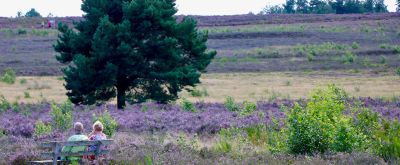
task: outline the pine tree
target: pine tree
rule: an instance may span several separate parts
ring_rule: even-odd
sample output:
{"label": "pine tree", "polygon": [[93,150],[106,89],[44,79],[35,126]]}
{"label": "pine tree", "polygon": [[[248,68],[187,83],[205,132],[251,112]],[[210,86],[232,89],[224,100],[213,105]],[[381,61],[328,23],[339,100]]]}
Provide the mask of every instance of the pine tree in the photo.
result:
{"label": "pine tree", "polygon": [[295,0],[286,0],[286,4],[283,5],[284,7],[285,12],[289,14],[291,14],[295,13]]}
{"label": "pine tree", "polygon": [[297,0],[296,5],[297,6],[296,11],[297,13],[301,13],[305,14],[308,13],[309,8],[308,3],[308,1],[306,0]]}
{"label": "pine tree", "polygon": [[365,12],[374,12],[374,0],[367,0],[364,2],[364,6]]}
{"label": "pine tree", "polygon": [[376,0],[375,6],[374,7],[374,11],[380,13],[384,12],[388,12],[387,7],[384,3],[384,0]]}
{"label": "pine tree", "polygon": [[400,12],[400,0],[397,0],[397,12]]}
{"label": "pine tree", "polygon": [[66,83],[67,95],[74,104],[91,104],[102,103],[116,97],[119,110],[124,108],[126,100],[134,103],[143,102],[149,99],[162,103],[166,103],[177,98],[178,93],[186,86],[194,86],[200,82],[199,78],[215,55],[216,51],[207,51],[207,34],[198,32],[196,26],[196,21],[188,17],[178,23],[174,15],[177,11],[175,7],[175,0],[84,0],[81,8],[85,13],[84,20],[76,24],[75,29],[71,29],[65,25],[59,25],[59,30],[62,34],[54,47],[59,54],[56,59],[63,64],[70,64],[63,70]]}
{"label": "pine tree", "polygon": [[31,10],[26,13],[25,16],[26,17],[41,17],[40,13],[38,12],[33,8],[31,8]]}

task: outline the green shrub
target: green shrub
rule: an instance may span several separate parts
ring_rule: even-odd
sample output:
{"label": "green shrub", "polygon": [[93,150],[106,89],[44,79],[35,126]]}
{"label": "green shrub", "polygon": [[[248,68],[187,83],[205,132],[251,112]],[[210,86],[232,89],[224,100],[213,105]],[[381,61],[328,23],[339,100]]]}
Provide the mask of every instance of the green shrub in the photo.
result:
{"label": "green shrub", "polygon": [[341,60],[343,64],[344,63],[354,63],[356,59],[356,54],[355,56],[352,52],[348,51],[342,56]]}
{"label": "green shrub", "polygon": [[24,93],[24,98],[31,98],[30,93],[26,91]]}
{"label": "green shrub", "polygon": [[356,42],[353,42],[351,46],[353,50],[354,49],[357,49],[361,46]]}
{"label": "green shrub", "polygon": [[228,153],[232,151],[232,145],[228,142],[230,141],[228,141],[224,139],[225,140],[221,140],[219,141],[213,146],[215,150],[223,153]]}
{"label": "green shrub", "polygon": [[400,76],[400,67],[396,69],[396,73],[399,77]]}
{"label": "green shrub", "polygon": [[51,114],[53,122],[53,128],[63,131],[65,131],[71,128],[73,124],[72,104],[70,101],[67,101],[62,104],[63,105],[58,106],[57,104],[53,103],[51,106],[52,111]]}
{"label": "green shrub", "polygon": [[311,154],[316,152],[323,153],[329,150],[335,144],[342,145],[339,147],[331,150],[346,151],[352,150],[351,145],[350,148],[343,148],[343,145],[352,143],[353,138],[349,138],[353,135],[348,135],[348,126],[350,119],[343,114],[347,97],[347,94],[341,89],[333,85],[329,85],[327,90],[318,89],[311,95],[311,99],[307,104],[305,108],[296,103],[294,107],[289,111],[287,120],[288,128],[288,148],[291,153],[298,154]]}
{"label": "green shrub", "polygon": [[388,44],[381,44],[378,46],[382,49],[389,49],[391,46]]}
{"label": "green shrub", "polygon": [[376,131],[375,135],[377,139],[374,142],[374,152],[381,157],[387,161],[395,161],[395,160],[399,161],[400,159],[400,125],[399,121],[395,120],[393,121],[383,120],[382,123],[382,128]]}
{"label": "green shrub", "polygon": [[16,75],[14,71],[12,69],[8,68],[9,69],[6,69],[2,77],[0,77],[0,81],[8,84],[14,84],[16,80]]}
{"label": "green shrub", "polygon": [[100,121],[103,125],[103,133],[107,135],[108,137],[112,137],[117,130],[118,124],[116,120],[112,117],[108,110],[105,110],[104,113],[103,113],[97,117],[96,114],[93,114],[93,122]]}
{"label": "green shrub", "polygon": [[380,60],[379,63],[382,64],[386,64],[386,57],[384,56],[380,56]]}
{"label": "green shrub", "polygon": [[396,54],[400,54],[400,46],[393,46],[393,48],[392,48],[394,53]]}
{"label": "green shrub", "polygon": [[204,87],[202,90],[195,88],[190,91],[190,95],[193,97],[200,97],[207,96],[209,95],[206,89]]}
{"label": "green shrub", "polygon": [[243,104],[243,110],[242,108],[239,114],[242,116],[246,116],[250,115],[257,110],[257,106],[256,103],[251,102],[247,101],[244,101]]}
{"label": "green shrub", "polygon": [[357,133],[356,131],[348,122],[344,121],[345,122],[340,123],[336,129],[336,133],[335,134],[332,148],[334,151],[341,152],[346,152],[351,153],[355,147],[357,140],[357,136],[356,138]]}
{"label": "green shrub", "polygon": [[27,83],[27,80],[25,79],[20,79],[20,81],[19,81],[21,85],[23,85]]}
{"label": "green shrub", "polygon": [[225,98],[224,105],[229,111],[234,112],[239,111],[240,108],[239,107],[235,102],[234,98],[230,96],[229,96]]}
{"label": "green shrub", "polygon": [[24,29],[18,29],[17,32],[18,35],[23,35],[27,34],[27,31]]}
{"label": "green shrub", "polygon": [[12,108],[12,106],[10,102],[2,95],[0,95],[0,112],[6,111]]}
{"label": "green shrub", "polygon": [[258,146],[264,146],[268,144],[268,134],[267,129],[265,125],[259,125],[255,126],[249,127],[244,128],[248,137],[248,138],[253,145]]}
{"label": "green shrub", "polygon": [[35,130],[34,135],[36,136],[40,136],[44,135],[49,134],[52,132],[52,128],[50,124],[47,125],[45,124],[40,120],[38,120],[35,125]]}
{"label": "green shrub", "polygon": [[183,99],[181,103],[181,106],[182,110],[189,112],[197,112],[197,110],[193,103],[188,100],[184,98]]}
{"label": "green shrub", "polygon": [[310,62],[315,60],[315,56],[312,54],[307,52],[306,55],[308,61]]}

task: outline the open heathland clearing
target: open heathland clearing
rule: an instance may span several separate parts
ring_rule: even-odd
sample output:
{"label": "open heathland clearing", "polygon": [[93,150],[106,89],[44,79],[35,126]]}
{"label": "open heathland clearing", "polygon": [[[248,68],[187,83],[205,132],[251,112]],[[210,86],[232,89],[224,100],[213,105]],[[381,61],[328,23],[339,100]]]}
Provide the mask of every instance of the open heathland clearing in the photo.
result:
{"label": "open heathland clearing", "polygon": [[[219,102],[223,102],[227,96],[233,97],[239,101],[249,100],[254,101],[258,101],[282,99],[294,99],[307,98],[311,90],[317,87],[321,87],[334,83],[342,87],[348,91],[350,95],[356,97],[391,98],[400,96],[400,80],[399,76],[388,74],[381,74],[341,72],[330,72],[322,71],[320,72],[311,72],[299,73],[295,72],[257,73],[218,73],[204,74],[201,79],[201,84],[196,87],[194,91],[190,92],[182,92],[180,97],[188,99],[192,101]],[[1,93],[8,100],[29,103],[41,102],[42,100],[53,101],[60,103],[68,99],[65,95],[66,91],[63,85],[64,81],[59,77],[18,77],[15,84],[0,83]]]}

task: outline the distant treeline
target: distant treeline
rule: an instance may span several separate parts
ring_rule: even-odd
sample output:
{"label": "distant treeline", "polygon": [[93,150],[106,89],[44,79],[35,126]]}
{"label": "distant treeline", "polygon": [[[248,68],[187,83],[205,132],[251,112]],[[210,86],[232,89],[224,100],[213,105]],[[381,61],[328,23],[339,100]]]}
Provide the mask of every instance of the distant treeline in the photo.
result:
{"label": "distant treeline", "polygon": [[[264,14],[325,14],[334,13],[338,14],[359,13],[377,13],[388,12],[387,7],[384,2],[384,0],[286,0],[286,4],[272,6],[268,6],[261,12]],[[399,0],[397,0],[397,10],[399,11]]]}

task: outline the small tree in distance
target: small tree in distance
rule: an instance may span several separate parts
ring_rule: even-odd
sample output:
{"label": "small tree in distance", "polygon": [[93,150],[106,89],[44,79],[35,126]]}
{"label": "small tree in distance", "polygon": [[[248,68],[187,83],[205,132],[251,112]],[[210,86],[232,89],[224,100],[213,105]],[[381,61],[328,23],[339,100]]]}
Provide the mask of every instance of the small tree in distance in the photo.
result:
{"label": "small tree in distance", "polygon": [[25,16],[26,17],[42,17],[39,12],[37,12],[34,8],[30,8],[32,9],[26,13]]}
{"label": "small tree in distance", "polygon": [[77,24],[74,30],[69,28],[65,25],[59,25],[59,30],[62,34],[54,47],[56,51],[60,53],[57,57],[58,62],[69,64],[63,71],[66,83],[67,95],[74,104],[92,104],[101,103],[117,97],[117,104],[119,109],[124,108],[126,100],[134,103],[143,102],[149,99],[162,103],[178,99],[178,94],[185,86],[195,86],[199,81],[200,76],[216,54],[215,50],[207,53],[207,34],[197,32],[196,21],[187,17],[178,24],[174,16],[177,11],[175,7],[175,0],[110,0],[106,1],[92,0],[84,0],[81,8],[85,13],[84,20]]}

